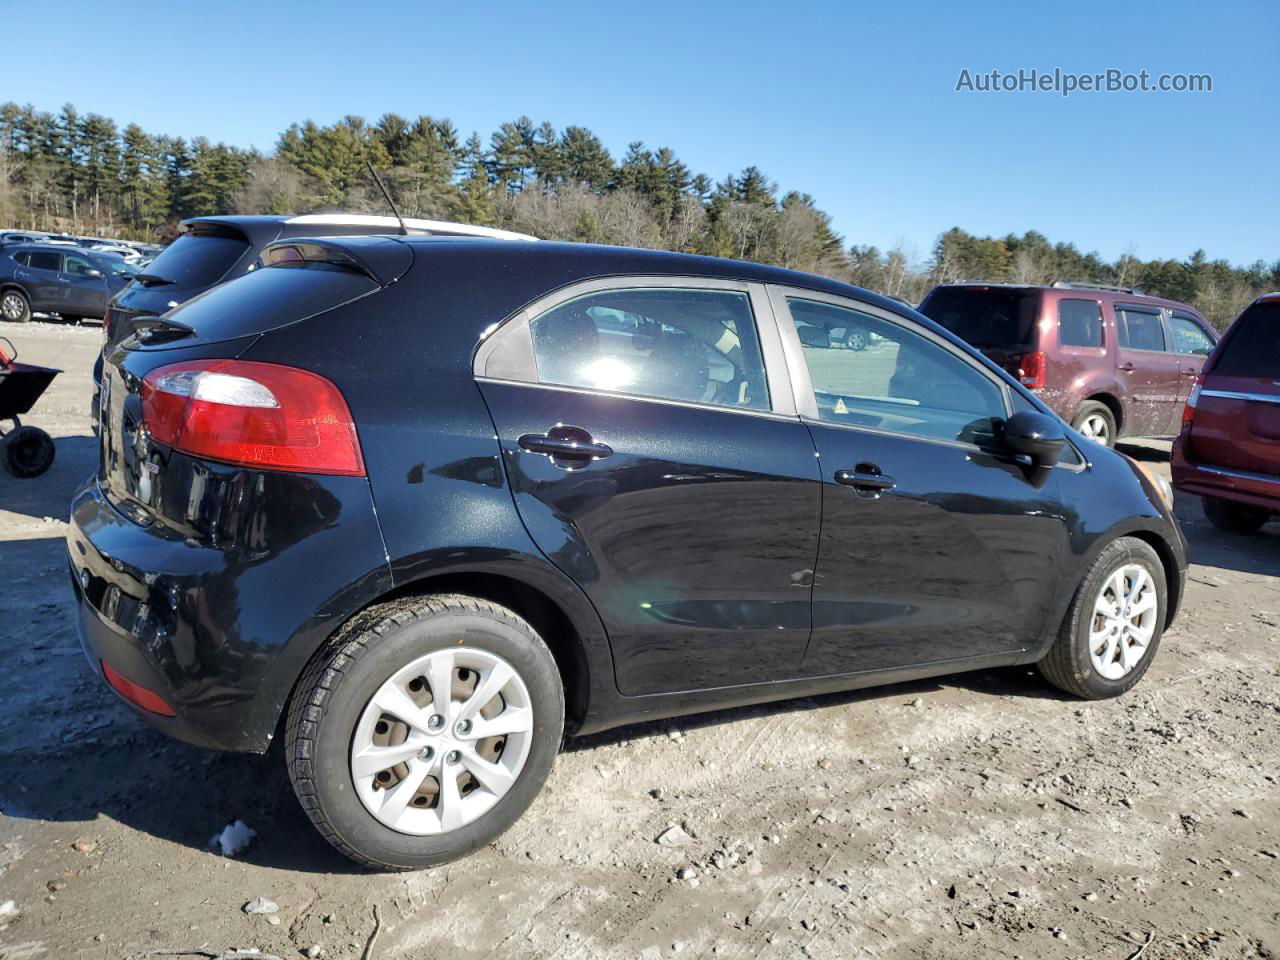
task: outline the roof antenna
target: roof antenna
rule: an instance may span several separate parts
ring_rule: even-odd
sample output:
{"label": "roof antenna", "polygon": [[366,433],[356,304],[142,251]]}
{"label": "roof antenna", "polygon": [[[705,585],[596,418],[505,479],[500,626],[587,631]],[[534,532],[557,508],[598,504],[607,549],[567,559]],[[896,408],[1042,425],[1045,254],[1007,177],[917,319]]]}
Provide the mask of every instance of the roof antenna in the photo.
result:
{"label": "roof antenna", "polygon": [[366,158],[366,165],[372,178],[382,193],[392,212],[398,221],[400,226],[400,235],[404,236],[408,236],[409,232],[404,220],[394,202],[390,194],[375,169],[370,160]]}

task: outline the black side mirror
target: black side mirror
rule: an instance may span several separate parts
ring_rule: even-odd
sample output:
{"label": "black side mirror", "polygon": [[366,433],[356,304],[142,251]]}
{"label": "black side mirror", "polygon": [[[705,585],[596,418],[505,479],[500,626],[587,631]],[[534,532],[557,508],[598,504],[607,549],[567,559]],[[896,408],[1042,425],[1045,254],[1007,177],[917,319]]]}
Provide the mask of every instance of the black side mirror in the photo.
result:
{"label": "black side mirror", "polygon": [[102,278],[103,275],[101,271],[96,269],[89,269],[84,272],[84,276],[91,278]]}
{"label": "black side mirror", "polygon": [[1001,436],[1005,447],[1015,453],[1029,457],[1036,467],[1052,467],[1057,461],[1066,442],[1066,437],[1060,420],[1035,411],[1021,411],[1010,417],[1005,423]]}

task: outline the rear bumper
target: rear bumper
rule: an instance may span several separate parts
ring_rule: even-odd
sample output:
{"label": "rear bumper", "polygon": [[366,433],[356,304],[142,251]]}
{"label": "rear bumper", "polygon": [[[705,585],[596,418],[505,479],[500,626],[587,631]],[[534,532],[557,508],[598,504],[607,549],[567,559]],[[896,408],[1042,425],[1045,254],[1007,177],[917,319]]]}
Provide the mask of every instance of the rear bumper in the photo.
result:
{"label": "rear bumper", "polygon": [[[163,716],[124,700],[143,720],[178,739],[212,749],[261,752],[269,746],[292,687],[309,658],[339,624],[391,584],[364,481],[356,478],[331,478],[346,507],[364,497],[366,510],[275,553],[261,551],[249,559],[237,550],[203,545],[140,525],[117,510],[92,481],[73,498],[67,538],[70,573],[77,604],[77,628],[83,649],[95,673],[106,682],[103,665],[164,701],[175,715]],[[351,572],[372,551],[374,559],[362,576]]]}
{"label": "rear bumper", "polygon": [[1194,463],[1186,458],[1181,441],[1174,444],[1171,459],[1172,484],[1178,491],[1229,500],[1254,507],[1280,512],[1280,476],[1240,471],[1204,464]]}

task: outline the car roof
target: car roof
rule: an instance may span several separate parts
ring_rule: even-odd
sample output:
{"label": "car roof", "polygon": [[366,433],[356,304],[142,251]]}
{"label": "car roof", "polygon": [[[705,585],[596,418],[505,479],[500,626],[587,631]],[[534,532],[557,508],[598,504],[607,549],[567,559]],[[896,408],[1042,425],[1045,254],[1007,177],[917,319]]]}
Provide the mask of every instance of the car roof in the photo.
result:
{"label": "car roof", "polygon": [[[265,243],[278,237],[326,236],[325,227],[332,227],[343,235],[399,235],[401,227],[396,217],[364,214],[333,213],[296,215],[243,215],[195,217],[182,221],[181,228],[189,232],[198,224],[220,225],[241,232],[251,243]],[[537,237],[512,231],[461,223],[405,217],[403,225],[411,231],[420,231],[425,235],[437,235],[505,240],[536,241]]]}
{"label": "car roof", "polygon": [[959,281],[935,285],[928,294],[941,289],[1003,289],[1056,294],[1068,298],[1085,294],[1105,296],[1124,302],[1172,307],[1198,313],[1190,304],[1141,292],[1135,289],[1129,289],[1112,286],[1079,283],[1030,284],[976,281]]}

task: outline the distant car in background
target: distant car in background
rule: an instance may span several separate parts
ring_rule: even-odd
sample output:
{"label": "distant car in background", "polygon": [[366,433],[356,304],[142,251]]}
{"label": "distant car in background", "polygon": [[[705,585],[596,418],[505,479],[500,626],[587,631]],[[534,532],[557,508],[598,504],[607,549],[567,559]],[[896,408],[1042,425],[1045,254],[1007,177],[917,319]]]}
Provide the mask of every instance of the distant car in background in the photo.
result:
{"label": "distant car in background", "polygon": [[0,247],[6,247],[21,244],[43,242],[48,239],[46,234],[35,232],[5,231],[0,233]]}
{"label": "distant car in background", "polygon": [[96,254],[88,250],[70,249],[67,244],[39,243],[6,247],[0,257],[0,319],[11,322],[27,322],[34,313],[56,313],[67,321],[102,317],[109,299],[125,287],[138,269],[123,259]]}
{"label": "distant car in background", "polygon": [[1127,436],[1174,436],[1194,380],[1218,340],[1213,327],[1195,309],[1183,303],[1152,297],[1131,289],[1059,282],[1051,286],[991,284],[951,284],[936,286],[921,303],[919,311],[970,343],[1017,378],[1083,435],[1109,446]]}
{"label": "distant car in background", "polygon": [[1173,446],[1171,461],[1173,484],[1177,489],[1203,496],[1205,515],[1219,528],[1237,533],[1252,533],[1280,512],[1280,292],[1261,296],[1232,324],[1207,362],[1186,403],[1181,430]]}

